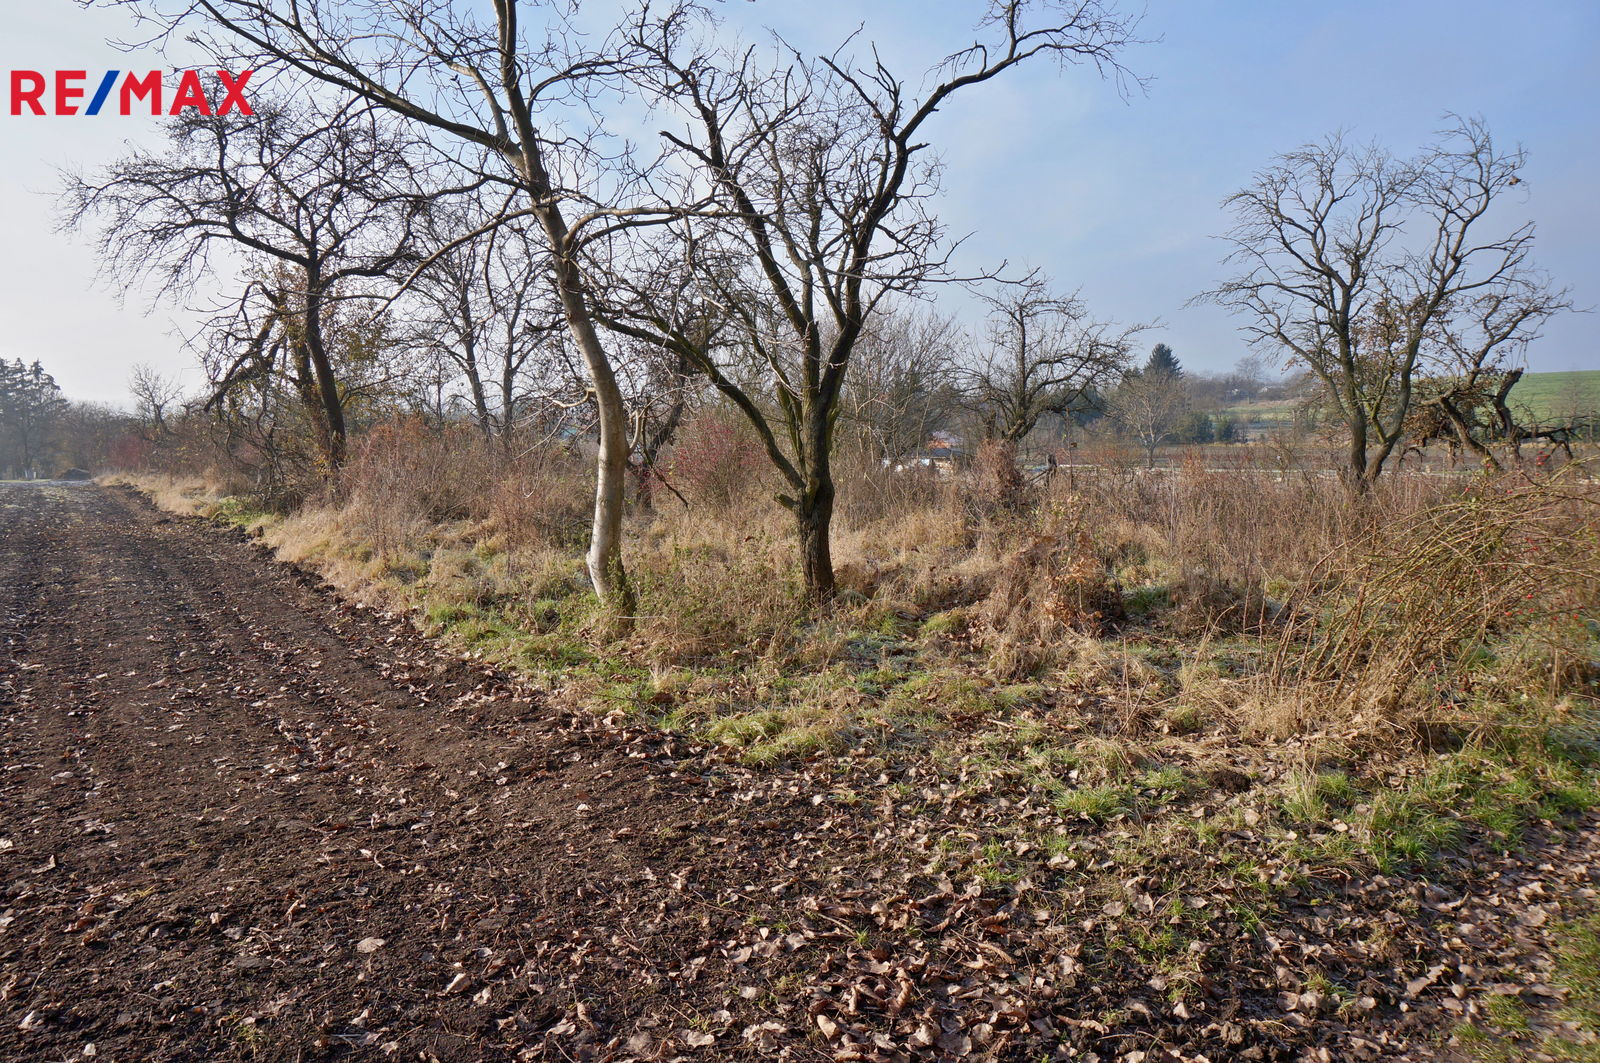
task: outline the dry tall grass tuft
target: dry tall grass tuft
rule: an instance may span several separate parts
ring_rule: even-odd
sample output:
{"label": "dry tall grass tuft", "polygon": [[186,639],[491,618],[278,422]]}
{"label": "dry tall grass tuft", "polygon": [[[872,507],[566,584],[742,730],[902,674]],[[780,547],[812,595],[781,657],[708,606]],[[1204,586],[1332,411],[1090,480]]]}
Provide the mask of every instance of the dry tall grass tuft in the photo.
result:
{"label": "dry tall grass tuft", "polygon": [[1293,602],[1295,621],[1284,630],[1270,678],[1302,716],[1315,712],[1322,721],[1343,715],[1353,729],[1379,744],[1402,736],[1430,745],[1455,742],[1496,725],[1534,689],[1551,701],[1578,690],[1596,667],[1585,646],[1600,598],[1600,495],[1575,464],[1552,476],[1533,478],[1517,475],[1483,483],[1469,492],[1388,524],[1374,519],[1363,535],[1322,563],[1312,588]]}
{"label": "dry tall grass tuft", "polygon": [[1001,679],[1014,680],[1032,676],[1056,662],[1069,633],[1100,635],[1124,615],[1121,592],[1108,576],[1107,568],[1087,531],[1079,528],[1028,534],[1024,545],[1004,560],[995,574],[993,589],[977,611],[981,621],[979,643],[991,654],[991,669]]}
{"label": "dry tall grass tuft", "polygon": [[977,515],[986,516],[1021,511],[1027,500],[1028,490],[1026,481],[1018,465],[1015,445],[998,441],[986,441],[980,445],[974,457],[968,476],[968,496]]}

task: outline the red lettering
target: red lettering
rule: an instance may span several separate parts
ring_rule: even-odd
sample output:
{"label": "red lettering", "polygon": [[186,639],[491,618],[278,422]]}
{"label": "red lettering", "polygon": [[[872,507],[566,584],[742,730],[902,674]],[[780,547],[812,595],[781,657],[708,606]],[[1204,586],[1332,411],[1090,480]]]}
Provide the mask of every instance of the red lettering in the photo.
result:
{"label": "red lettering", "polygon": [[33,114],[40,115],[46,113],[40,101],[46,86],[46,80],[43,75],[36,71],[14,70],[11,74],[11,97],[10,114],[14,116],[22,114],[22,108],[25,103],[31,108]]}
{"label": "red lettering", "polygon": [[236,79],[226,71],[217,72],[222,87],[227,93],[216,110],[217,115],[225,115],[236,107],[241,115],[248,116],[253,115],[253,110],[243,94],[245,85],[253,74],[254,70],[245,70]]}
{"label": "red lettering", "polygon": [[206,97],[197,71],[190,70],[183,73],[180,83],[169,110],[169,115],[177,115],[183,108],[197,108],[202,115],[208,116],[212,114],[209,102]]}
{"label": "red lettering", "polygon": [[142,80],[131,72],[127,75],[120,93],[120,114],[125,115],[132,114],[132,103],[134,99],[149,100],[151,115],[162,115],[162,88],[163,76],[161,71],[149,71]]}
{"label": "red lettering", "polygon": [[55,115],[76,115],[79,109],[71,102],[84,97],[85,91],[77,85],[87,77],[87,72],[79,70],[56,71]]}

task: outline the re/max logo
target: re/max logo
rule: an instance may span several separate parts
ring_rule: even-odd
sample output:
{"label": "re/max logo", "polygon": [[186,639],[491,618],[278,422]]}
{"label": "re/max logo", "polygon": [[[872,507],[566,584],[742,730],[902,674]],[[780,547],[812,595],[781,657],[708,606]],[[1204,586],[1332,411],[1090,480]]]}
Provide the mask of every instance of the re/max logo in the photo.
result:
{"label": "re/max logo", "polygon": [[[226,71],[217,71],[218,89],[215,107],[198,72],[190,70],[177,74],[169,102],[165,93],[169,85],[163,71],[134,72],[106,71],[90,95],[87,70],[58,70],[49,73],[15,69],[10,72],[10,115],[95,115],[114,105],[117,114],[177,115],[185,109],[197,110],[201,115],[223,115],[235,111],[243,115],[254,114],[243,92],[254,70],[246,70],[236,75]],[[80,104],[87,97],[87,106]]]}

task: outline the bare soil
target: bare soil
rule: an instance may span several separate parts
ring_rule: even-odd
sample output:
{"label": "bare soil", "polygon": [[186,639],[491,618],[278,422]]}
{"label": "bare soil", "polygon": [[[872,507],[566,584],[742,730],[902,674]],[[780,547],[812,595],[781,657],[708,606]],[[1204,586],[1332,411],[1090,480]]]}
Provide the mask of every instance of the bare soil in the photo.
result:
{"label": "bare soil", "polygon": [[[1112,944],[1121,904],[1079,887],[1078,912],[1038,902],[1051,883],[958,881],[923,873],[931,834],[1002,809],[929,812],[910,803],[834,800],[841,788],[868,791],[849,760],[754,772],[666,735],[558,710],[511,680],[442,653],[402,620],[343,604],[314,576],[275,562],[245,536],[162,515],[132,493],[62,483],[0,487],[0,1060],[432,1060],[741,1058],[1448,1059],[1447,1034],[1480,992],[1553,993],[1541,965],[1561,916],[1593,900],[1592,829],[1536,837],[1518,856],[1460,858],[1431,882],[1379,880],[1290,893],[1279,923],[1245,931],[1219,911],[1196,992],[1178,997],[1145,959]],[[1127,882],[1127,919],[1157,922],[1162,881],[1204,854],[1174,854],[1169,868]],[[1301,993],[1309,957],[1352,989],[1347,1006]]]}
{"label": "bare soil", "polygon": [[[687,886],[723,874],[715,853],[682,843],[688,831],[719,818],[705,813],[715,769],[665,739],[555,713],[501,679],[440,655],[407,625],[344,606],[311,577],[272,562],[243,538],[161,516],[137,499],[92,488],[10,487],[0,490],[0,571],[3,740],[4,1014],[0,1037],[6,1059],[74,1058],[89,1043],[105,1059],[324,1058],[353,1052],[457,1060],[501,1057],[582,1005],[595,1029],[625,1026],[678,994],[667,974],[705,940],[707,912]],[[568,939],[593,943],[580,980],[546,969]]]}

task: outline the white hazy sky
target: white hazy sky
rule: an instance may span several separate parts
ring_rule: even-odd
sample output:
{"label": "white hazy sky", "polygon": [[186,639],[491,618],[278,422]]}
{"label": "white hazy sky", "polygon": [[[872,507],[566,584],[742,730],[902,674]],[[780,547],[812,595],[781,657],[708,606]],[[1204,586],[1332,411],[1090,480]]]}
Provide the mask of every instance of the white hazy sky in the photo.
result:
{"label": "white hazy sky", "polygon": [[[1539,223],[1538,262],[1585,307],[1600,305],[1600,211],[1595,192],[1600,157],[1600,6],[1595,0],[1345,0],[1335,4],[1284,3],[1280,0],[1149,0],[1143,33],[1159,40],[1127,55],[1128,65],[1154,79],[1147,93],[1125,100],[1085,71],[1056,76],[1042,66],[981,89],[945,110],[932,133],[947,166],[941,213],[954,231],[973,234],[963,253],[968,266],[1009,260],[1043,268],[1065,287],[1079,287],[1096,313],[1128,321],[1162,321],[1143,343],[1167,342],[1187,366],[1226,369],[1245,352],[1234,321],[1220,309],[1183,305],[1223,276],[1216,234],[1226,226],[1218,203],[1274,155],[1341,127],[1408,153],[1430,138],[1445,112],[1483,115],[1500,140],[1520,142],[1532,156],[1517,213]],[[0,357],[40,358],[73,397],[120,403],[131,364],[145,361],[200,384],[180,334],[194,323],[181,311],[100,280],[90,240],[54,231],[58,168],[94,168],[155,137],[152,120],[105,114],[93,117],[13,117],[0,108],[0,226],[10,250],[0,263]],[[740,25],[771,24],[802,44],[821,46],[861,25],[907,73],[966,41],[978,0],[875,0],[870,4],[812,0],[761,0],[725,8]],[[71,0],[10,0],[0,50],[4,69],[88,69],[91,88],[100,70],[174,66],[154,54],[129,56],[105,44],[132,31],[117,12],[81,8]],[[1532,369],[1600,369],[1593,314],[1573,314],[1551,324],[1529,355]]]}

